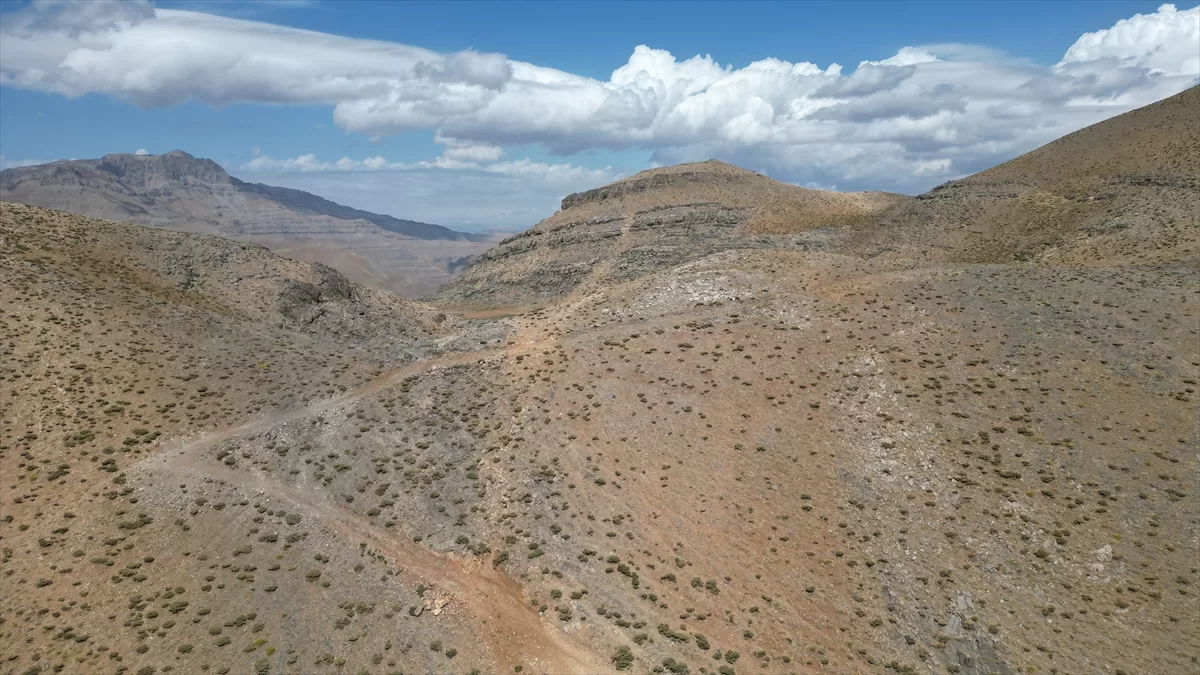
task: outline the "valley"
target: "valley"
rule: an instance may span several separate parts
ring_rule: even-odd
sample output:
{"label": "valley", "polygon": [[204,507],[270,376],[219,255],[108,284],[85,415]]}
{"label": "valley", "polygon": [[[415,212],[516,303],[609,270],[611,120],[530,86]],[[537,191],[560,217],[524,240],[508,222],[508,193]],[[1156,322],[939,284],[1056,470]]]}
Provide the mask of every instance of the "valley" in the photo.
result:
{"label": "valley", "polygon": [[490,248],[492,235],[457,232],[441,226],[391,217],[350,208],[302,191],[244,182],[230,175],[217,163],[177,150],[161,155],[115,154],[95,160],[71,160],[0,171],[0,200],[59,209],[87,216],[127,221],[186,232],[218,235],[265,246],[286,257],[333,266],[356,283],[410,297],[428,295],[461,268],[469,258]]}

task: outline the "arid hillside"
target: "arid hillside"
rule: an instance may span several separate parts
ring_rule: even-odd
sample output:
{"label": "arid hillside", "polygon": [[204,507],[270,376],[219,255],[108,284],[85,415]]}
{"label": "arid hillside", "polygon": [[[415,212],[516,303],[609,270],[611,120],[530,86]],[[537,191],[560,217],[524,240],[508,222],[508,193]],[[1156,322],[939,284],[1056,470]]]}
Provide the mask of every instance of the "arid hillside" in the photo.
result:
{"label": "arid hillside", "polygon": [[466,307],[516,306],[558,298],[578,288],[601,288],[729,249],[786,247],[825,250],[837,236],[838,228],[907,199],[903,196],[885,193],[836,193],[805,189],[774,181],[764,176],[716,160],[648,170],[601,188],[566,196],[559,212],[476,257],[463,275],[438,289],[438,299]]}
{"label": "arid hillside", "polygon": [[[1011,230],[1025,256],[975,260],[947,242],[954,229],[911,221],[877,233],[860,228],[933,199],[794,193],[811,215],[761,227],[754,204],[791,189],[723,164],[663,168],[565,201],[564,210],[507,244],[512,255],[480,260],[431,307],[364,289],[324,268],[281,259],[258,247],[5,204],[0,221],[0,548],[0,656],[0,673],[649,673],[739,675],[766,673],[1193,673],[1200,667],[1200,273],[1186,244],[1155,245],[1173,226],[1134,185],[1108,201],[1115,211],[1146,216],[1106,258],[1053,256],[1036,231]],[[977,178],[1052,189],[1050,146]],[[1175,176],[1195,150],[1177,141],[1127,172]],[[1138,111],[1145,129],[1166,125],[1177,111],[1172,100]],[[1121,150],[1108,148],[1114,167],[1065,162],[1082,175],[1125,175]],[[961,242],[993,252],[966,224]]]}
{"label": "arid hillside", "polygon": [[[454,351],[444,339],[459,323],[431,308],[352,284],[328,268],[280,259],[261,247],[215,238],[102,221],[10,203],[0,203],[0,305],[3,309],[0,398],[0,536],[4,550],[0,583],[0,672],[89,672],[170,670],[193,672],[220,667],[248,673],[273,645],[243,653],[245,645],[295,627],[285,616],[299,608],[330,619],[294,634],[298,644],[323,645],[337,630],[333,623],[347,600],[375,603],[395,588],[368,574],[343,577],[322,601],[310,589],[331,587],[303,582],[320,550],[356,564],[365,558],[356,541],[322,538],[311,515],[277,510],[271,518],[272,535],[259,532],[264,512],[237,500],[204,499],[220,486],[201,471],[169,483],[138,482],[137,466],[198,438],[209,438],[246,422],[278,419],[288,411],[329,401],[376,381],[385,371],[427,354]],[[189,505],[156,509],[147,497],[159,489]],[[232,635],[240,639],[233,658],[213,658]],[[259,547],[259,554],[242,558],[241,546]],[[292,657],[280,649],[279,669]],[[268,546],[279,550],[260,561]]]}
{"label": "arid hillside", "polygon": [[391,217],[350,208],[302,191],[244,182],[230,176],[217,163],[178,150],[161,155],[116,154],[93,160],[73,160],[0,171],[0,199],[72,212],[94,217],[129,221],[188,232],[218,235],[263,245],[287,257],[325,264],[339,270],[352,281],[410,297],[424,296],[452,277],[469,256],[481,253],[493,244],[490,236],[457,232],[441,226]]}
{"label": "arid hillside", "polygon": [[1029,261],[1052,265],[1097,266],[1175,262],[1200,263],[1200,121],[1200,86],[1086,128],[1003,164],[961,180],[950,182],[856,225],[849,250],[860,255],[928,258],[960,262],[998,262]]}
{"label": "arid hillside", "polygon": [[438,289],[438,300],[469,311],[545,303],[579,289],[598,289],[727,250],[791,250],[837,252],[858,256],[974,263],[1040,262],[1046,264],[1101,266],[1131,264],[1200,263],[1200,123],[1192,112],[1200,103],[1200,87],[1079,131],[987,171],[939,186],[915,198],[880,192],[844,193],[810,190],[773,181],[751,171],[713,161],[648,170],[610,185],[566,197],[559,212],[476,257],[465,273]]}

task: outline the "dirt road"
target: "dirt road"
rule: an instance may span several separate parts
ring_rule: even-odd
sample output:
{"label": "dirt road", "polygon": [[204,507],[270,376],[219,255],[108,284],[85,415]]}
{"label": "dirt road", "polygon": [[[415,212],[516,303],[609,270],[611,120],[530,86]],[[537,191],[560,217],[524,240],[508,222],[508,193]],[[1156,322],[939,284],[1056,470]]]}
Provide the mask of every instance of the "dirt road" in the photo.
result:
{"label": "dirt road", "polygon": [[446,554],[436,553],[415,543],[398,528],[384,529],[373,526],[367,519],[341,507],[314,491],[305,490],[253,469],[233,469],[206,457],[206,451],[229,439],[256,434],[342,406],[379,391],[407,376],[460,364],[494,360],[544,347],[546,340],[516,341],[507,347],[441,356],[400,366],[345,394],[185,440],[142,461],[131,472],[131,477],[152,479],[149,484],[170,485],[177,479],[208,479],[288,503],[288,510],[296,510],[351,545],[363,543],[386,556],[408,578],[431,587],[450,601],[454,614],[466,616],[488,650],[498,671],[520,663],[532,672],[561,673],[594,673],[606,670],[601,660],[580,646],[572,643],[560,629],[546,622],[527,603],[520,585],[492,566]]}

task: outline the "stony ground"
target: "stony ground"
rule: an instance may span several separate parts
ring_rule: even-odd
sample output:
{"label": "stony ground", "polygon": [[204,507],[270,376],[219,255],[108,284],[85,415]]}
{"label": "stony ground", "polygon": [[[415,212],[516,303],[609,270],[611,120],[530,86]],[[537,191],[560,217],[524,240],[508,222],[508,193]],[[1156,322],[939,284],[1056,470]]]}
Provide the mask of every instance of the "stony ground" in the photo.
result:
{"label": "stony ground", "polygon": [[1200,441],[1196,392],[1200,373],[1200,273],[1185,244],[1155,248],[1153,212],[1125,242],[1138,257],[1125,261],[975,260],[895,251],[868,256],[790,247],[730,248],[602,284],[584,283],[524,306],[493,305],[462,316],[352,285],[331,269],[276,258],[264,249],[5,204],[0,213],[0,604],[0,673],[465,673],[1191,673],[1200,669]]}

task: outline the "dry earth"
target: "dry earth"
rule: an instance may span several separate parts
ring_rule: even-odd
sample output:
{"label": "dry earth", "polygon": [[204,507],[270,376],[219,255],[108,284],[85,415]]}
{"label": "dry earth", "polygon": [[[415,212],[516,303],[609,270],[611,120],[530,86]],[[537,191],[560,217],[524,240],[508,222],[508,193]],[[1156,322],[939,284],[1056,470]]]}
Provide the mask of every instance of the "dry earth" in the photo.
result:
{"label": "dry earth", "polygon": [[[1160,185],[1117,189],[1108,207],[1140,224],[1108,234],[1092,248],[1074,243],[1087,217],[1014,249],[912,216],[883,239],[862,230],[864,219],[894,217],[937,199],[907,200],[817,227],[827,246],[816,246],[801,222],[779,236],[730,228],[716,248],[685,248],[671,226],[658,244],[651,224],[638,237],[676,253],[621,273],[622,234],[588,246],[614,265],[550,288],[484,260],[475,279],[512,274],[497,293],[470,294],[473,311],[456,316],[462,284],[442,310],[355,286],[333,272],[221,239],[155,231],[5,203],[0,221],[0,413],[0,593],[0,672],[199,672],[762,673],[1193,673],[1200,669],[1200,439],[1195,395],[1200,374],[1200,280],[1186,190]],[[1125,157],[1108,145],[1083,143],[1102,124],[963,183],[982,214],[994,209],[975,187],[1003,179],[1050,187],[1040,176],[1085,166],[1092,151]],[[1172,184],[1196,173],[1195,123],[1175,125],[1174,99],[1131,114],[1141,128],[1171,128],[1173,139],[1153,162],[1134,167]],[[680,207],[674,179],[636,190],[642,212],[660,199],[692,223],[712,216],[708,206]],[[548,246],[537,265],[558,265]]]}

